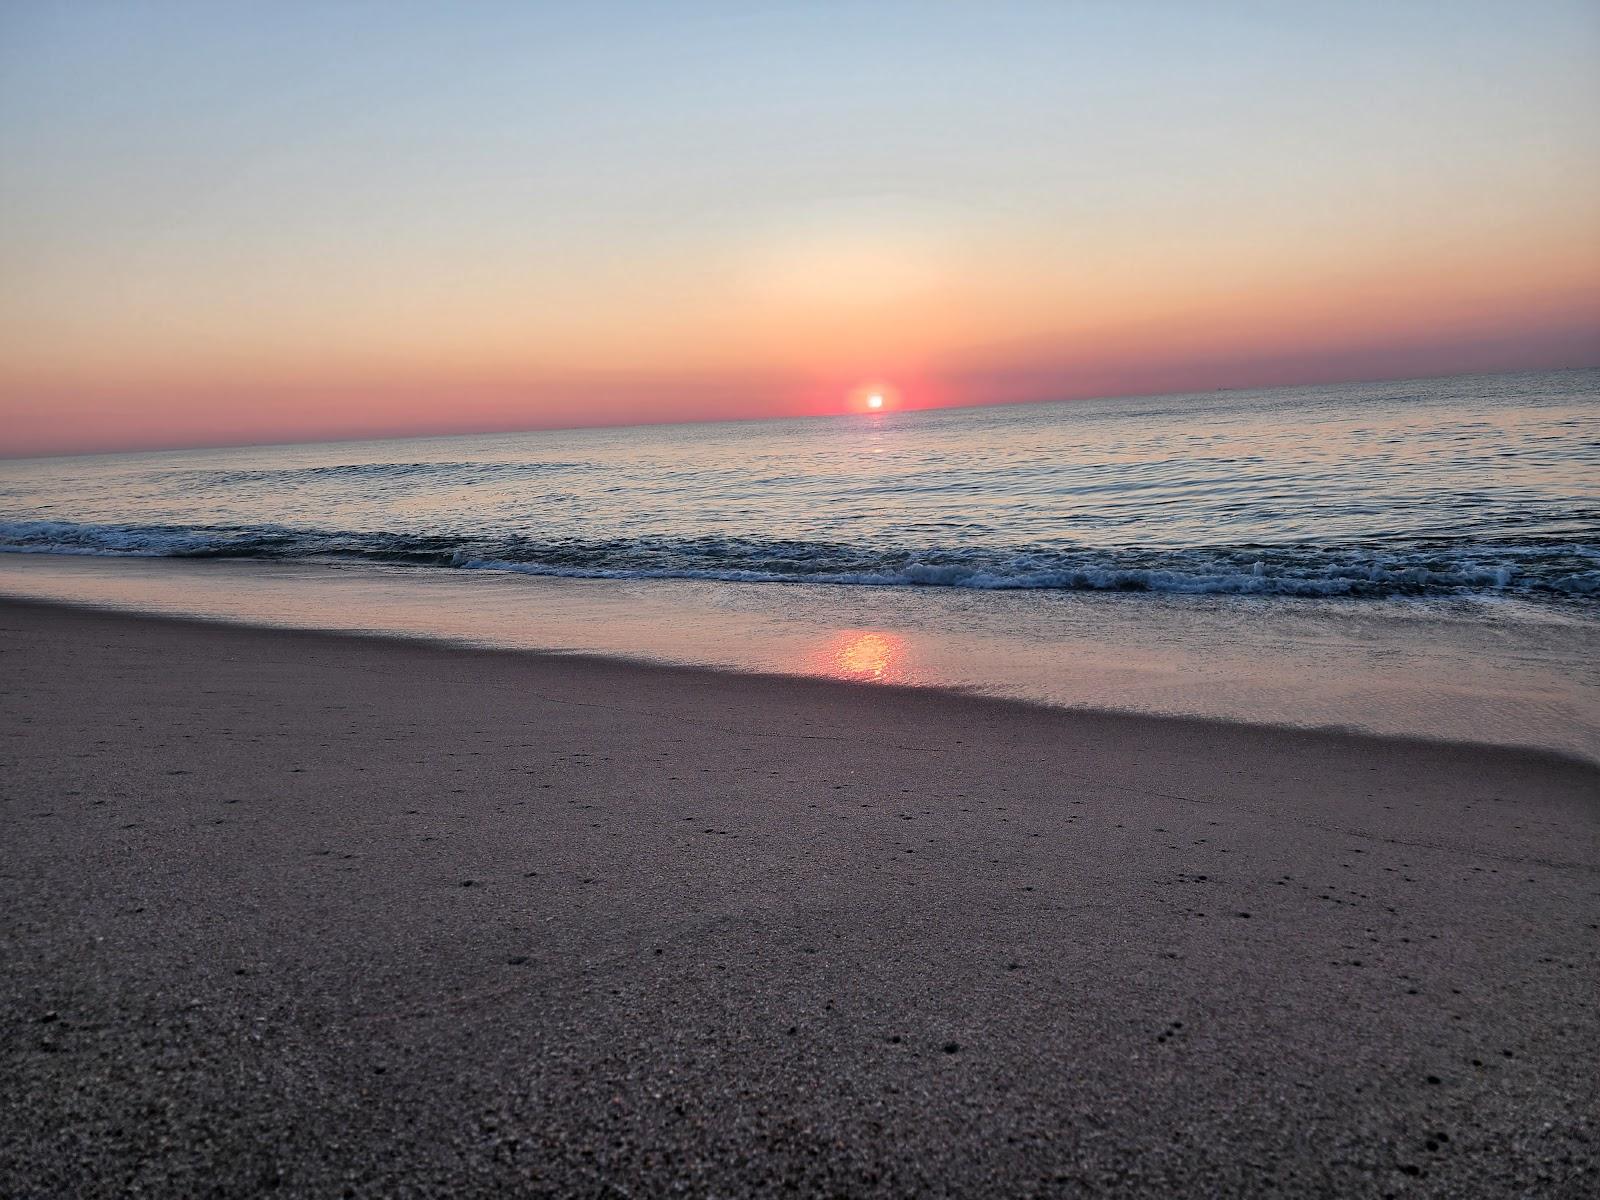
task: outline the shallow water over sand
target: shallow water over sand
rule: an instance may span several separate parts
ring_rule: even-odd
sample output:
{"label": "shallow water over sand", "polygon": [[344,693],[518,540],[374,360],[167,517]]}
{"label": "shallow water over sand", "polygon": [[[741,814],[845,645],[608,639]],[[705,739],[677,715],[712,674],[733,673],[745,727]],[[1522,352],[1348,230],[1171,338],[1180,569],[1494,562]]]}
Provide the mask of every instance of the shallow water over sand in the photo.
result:
{"label": "shallow water over sand", "polygon": [[265,624],[440,638],[508,648],[612,655],[722,668],[961,689],[1068,706],[1217,717],[1272,724],[1349,726],[1382,733],[1537,746],[1600,757],[1600,624],[1580,613],[1518,601],[1314,600],[1042,592],[994,593],[801,585],[742,586],[716,582],[546,579],[496,572],[457,573],[380,566],[0,556],[0,593]]}

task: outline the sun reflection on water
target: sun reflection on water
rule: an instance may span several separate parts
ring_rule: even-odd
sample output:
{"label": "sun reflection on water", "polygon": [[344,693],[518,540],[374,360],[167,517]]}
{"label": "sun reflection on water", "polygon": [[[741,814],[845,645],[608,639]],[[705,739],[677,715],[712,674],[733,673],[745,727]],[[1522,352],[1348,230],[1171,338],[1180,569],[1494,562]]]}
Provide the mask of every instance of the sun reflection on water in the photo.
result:
{"label": "sun reflection on water", "polygon": [[905,639],[894,634],[868,630],[851,630],[841,632],[812,656],[812,669],[819,673],[846,680],[873,682],[891,682],[903,677],[905,652],[907,647]]}

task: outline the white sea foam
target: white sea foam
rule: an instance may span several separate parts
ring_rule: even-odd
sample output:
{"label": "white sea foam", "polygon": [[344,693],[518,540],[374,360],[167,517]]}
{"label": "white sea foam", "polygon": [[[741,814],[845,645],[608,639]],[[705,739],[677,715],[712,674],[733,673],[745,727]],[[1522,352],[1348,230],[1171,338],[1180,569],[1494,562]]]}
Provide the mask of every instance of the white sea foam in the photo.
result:
{"label": "white sea foam", "polygon": [[1146,548],[865,547],[827,543],[770,543],[736,538],[560,540],[501,539],[286,529],[99,525],[52,521],[0,522],[0,552],[176,558],[344,559],[570,578],[711,580],[738,583],[804,583],[880,587],[931,587],[982,590],[1044,589],[1306,597],[1489,594],[1546,595],[1578,599],[1600,595],[1600,556],[1587,544],[1484,545],[1467,542],[1370,548],[1313,545],[1156,551]]}

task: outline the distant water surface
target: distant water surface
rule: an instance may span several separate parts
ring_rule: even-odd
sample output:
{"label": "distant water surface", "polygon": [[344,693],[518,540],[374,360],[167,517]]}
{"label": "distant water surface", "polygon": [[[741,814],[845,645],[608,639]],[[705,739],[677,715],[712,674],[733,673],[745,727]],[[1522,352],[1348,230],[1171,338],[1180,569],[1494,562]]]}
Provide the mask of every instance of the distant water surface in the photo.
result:
{"label": "distant water surface", "polygon": [[1600,593],[1600,370],[776,421],[365,442],[0,463],[0,551],[362,561],[587,577],[673,578],[995,589],[1131,590],[1292,596],[1503,595],[1584,599]]}

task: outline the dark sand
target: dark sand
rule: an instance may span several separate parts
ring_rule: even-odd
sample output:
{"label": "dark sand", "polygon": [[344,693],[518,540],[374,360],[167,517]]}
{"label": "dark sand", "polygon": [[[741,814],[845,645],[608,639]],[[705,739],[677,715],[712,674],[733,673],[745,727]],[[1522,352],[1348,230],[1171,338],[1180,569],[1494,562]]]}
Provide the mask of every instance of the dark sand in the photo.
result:
{"label": "dark sand", "polygon": [[1045,710],[953,696],[166,621],[9,603],[0,606],[0,1194],[620,1195],[1594,1195],[1600,1187],[1600,770],[1534,753]]}

